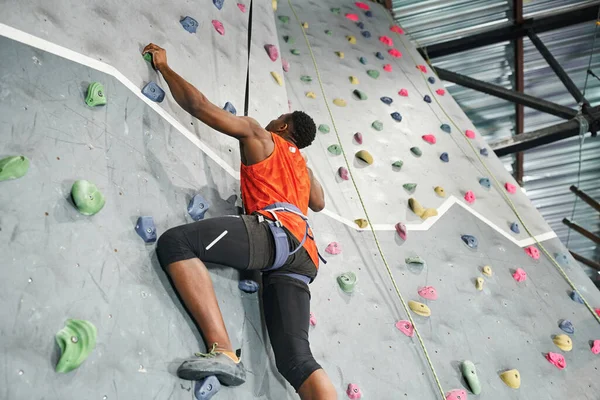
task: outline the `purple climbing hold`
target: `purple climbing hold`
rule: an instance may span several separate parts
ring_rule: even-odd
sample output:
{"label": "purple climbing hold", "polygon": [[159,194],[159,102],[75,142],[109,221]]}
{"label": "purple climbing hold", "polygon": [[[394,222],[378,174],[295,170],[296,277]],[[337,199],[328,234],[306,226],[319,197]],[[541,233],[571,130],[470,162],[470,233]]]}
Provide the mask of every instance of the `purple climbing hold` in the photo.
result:
{"label": "purple climbing hold", "polygon": [[326,247],[325,251],[330,254],[335,255],[340,254],[341,252],[341,246],[336,242],[332,242]]}
{"label": "purple climbing hold", "polygon": [[151,81],[147,84],[146,84],[142,90],[142,94],[143,94],[151,100],[159,103],[163,101],[165,96],[165,93],[163,89],[159,87],[156,83]]}
{"label": "purple climbing hold", "polygon": [[521,233],[520,232],[519,226],[517,222],[513,222],[510,227],[511,231],[512,231],[517,234]]}
{"label": "purple climbing hold", "polygon": [[223,6],[224,2],[224,0],[213,0],[213,3],[218,10],[221,10]]}
{"label": "purple climbing hold", "polygon": [[276,61],[279,56],[279,54],[278,50],[276,46],[272,44],[266,44],[264,47],[269,57],[272,61]]}
{"label": "purple climbing hold", "polygon": [[478,241],[476,237],[472,235],[464,234],[466,235],[462,235],[461,238],[466,245],[470,248],[475,249],[477,249],[478,245]]}
{"label": "purple climbing hold", "polygon": [[580,304],[584,304],[583,298],[579,295],[578,291],[574,290],[572,291],[571,291],[569,295],[572,300]]}
{"label": "purple climbing hold", "polygon": [[383,60],[384,58],[383,54],[381,52],[377,52],[375,55],[378,59]]}
{"label": "purple climbing hold", "polygon": [[359,145],[363,143],[363,137],[361,133],[360,132],[356,132],[354,135],[354,139]]}
{"label": "purple climbing hold", "polygon": [[371,33],[368,31],[362,31],[361,33],[364,38],[369,38],[371,37]]}
{"label": "purple climbing hold", "polygon": [[230,102],[226,102],[223,108],[225,110],[229,112],[234,115],[238,114],[236,109]]}
{"label": "purple climbing hold", "polygon": [[363,23],[359,21],[360,22],[356,22],[356,26],[360,29],[362,29],[360,30],[364,29],[364,25]]}
{"label": "purple climbing hold", "polygon": [[203,220],[205,212],[209,209],[209,204],[200,194],[196,194],[189,202],[187,210],[192,219],[196,221]]}
{"label": "purple climbing hold", "polygon": [[221,385],[218,379],[213,375],[212,375],[195,382],[194,393],[196,400],[208,400],[212,398],[220,389]]}
{"label": "purple climbing hold", "polygon": [[426,103],[431,103],[431,99],[429,95],[425,95],[423,99]]}
{"label": "purple climbing hold", "polygon": [[240,280],[238,284],[238,288],[243,291],[247,293],[254,293],[258,291],[259,287],[258,283],[252,280]]}
{"label": "purple climbing hold", "polygon": [[181,25],[184,29],[190,33],[196,33],[198,26],[198,22],[193,18],[189,16],[187,16],[180,20]]}
{"label": "purple climbing hold", "polygon": [[401,222],[398,222],[395,226],[396,231],[402,240],[406,240],[407,238],[407,229],[405,224]]}
{"label": "purple climbing hold", "polygon": [[146,243],[151,243],[157,241],[157,235],[156,228],[154,224],[153,217],[151,216],[140,216],[136,223],[135,230],[138,234],[144,241]]}
{"label": "purple climbing hold", "polygon": [[574,331],[574,327],[571,321],[567,320],[561,320],[559,323],[559,328],[565,332],[571,334],[573,334],[575,330]]}
{"label": "purple climbing hold", "polygon": [[283,67],[284,72],[289,72],[290,66],[288,61],[282,57],[281,59],[282,65],[282,69]]}
{"label": "purple climbing hold", "polygon": [[428,82],[432,84],[434,84],[436,81],[434,77],[432,76],[428,78]]}
{"label": "purple climbing hold", "polygon": [[489,155],[488,150],[487,148],[480,148],[480,154],[483,156],[487,157]]}
{"label": "purple climbing hold", "polygon": [[382,97],[379,99],[384,103],[388,105],[392,104],[393,100],[389,97],[386,96]]}
{"label": "purple climbing hold", "polygon": [[440,160],[444,162],[449,162],[449,156],[447,152],[443,152],[440,156]]}
{"label": "purple climbing hold", "polygon": [[402,117],[400,113],[396,112],[394,112],[390,114],[393,119],[399,122],[403,121],[402,120]]}
{"label": "purple climbing hold", "polygon": [[370,17],[372,17],[373,16],[372,11],[369,10],[365,12],[365,16]]}
{"label": "purple climbing hold", "polygon": [[341,179],[345,180],[349,180],[349,171],[343,166],[338,169],[338,175],[339,175]]}
{"label": "purple climbing hold", "polygon": [[362,398],[362,394],[359,387],[355,384],[350,383],[348,386],[346,393],[349,399],[354,400]]}

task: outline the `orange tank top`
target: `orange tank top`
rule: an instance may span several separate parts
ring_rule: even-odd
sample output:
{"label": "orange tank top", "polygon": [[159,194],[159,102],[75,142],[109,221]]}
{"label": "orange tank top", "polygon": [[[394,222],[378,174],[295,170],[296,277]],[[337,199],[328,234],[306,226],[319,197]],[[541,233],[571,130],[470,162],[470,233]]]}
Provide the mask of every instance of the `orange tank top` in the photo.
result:
{"label": "orange tank top", "polygon": [[[306,163],[298,148],[278,135],[272,133],[274,144],[274,150],[266,159],[256,164],[247,166],[242,163],[240,172],[241,178],[241,193],[246,213],[251,214],[257,211],[272,220],[272,215],[268,212],[261,210],[266,206],[278,202],[285,202],[297,206],[305,216],[307,216],[311,185]],[[306,231],[305,222],[298,216],[289,212],[276,212],[277,216],[282,224],[301,242]],[[313,239],[307,238],[304,246],[313,262],[318,268],[318,251]]]}

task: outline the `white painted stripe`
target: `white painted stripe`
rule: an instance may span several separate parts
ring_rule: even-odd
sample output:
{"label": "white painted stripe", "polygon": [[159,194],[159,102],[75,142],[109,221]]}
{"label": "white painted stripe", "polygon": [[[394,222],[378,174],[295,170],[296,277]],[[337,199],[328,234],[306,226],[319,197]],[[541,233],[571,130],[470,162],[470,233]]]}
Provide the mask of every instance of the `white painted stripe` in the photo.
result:
{"label": "white painted stripe", "polygon": [[229,232],[226,230],[216,238],[207,246],[206,246],[205,250],[209,250]]}

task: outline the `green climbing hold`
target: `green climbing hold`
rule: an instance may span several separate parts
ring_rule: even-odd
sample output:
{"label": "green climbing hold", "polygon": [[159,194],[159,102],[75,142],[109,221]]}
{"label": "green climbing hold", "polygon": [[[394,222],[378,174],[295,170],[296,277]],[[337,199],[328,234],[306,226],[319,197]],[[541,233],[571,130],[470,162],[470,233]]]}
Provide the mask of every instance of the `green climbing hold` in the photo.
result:
{"label": "green climbing hold", "polygon": [[417,186],[417,184],[415,183],[405,183],[407,184],[403,184],[403,188],[408,191],[411,192],[413,192]]}
{"label": "green climbing hold", "polygon": [[477,395],[481,393],[481,386],[477,374],[475,366],[472,361],[466,360],[461,363],[461,371],[470,389],[473,394]]}
{"label": "green climbing hold", "polygon": [[24,156],[11,156],[0,160],[0,181],[10,180],[17,179],[23,176],[28,172],[29,166],[29,160]]}
{"label": "green climbing hold", "polygon": [[410,150],[414,155],[418,157],[422,156],[422,151],[417,147],[414,147],[410,148]]}
{"label": "green climbing hold", "polygon": [[63,373],[69,372],[77,368],[83,363],[90,353],[95,348],[97,332],[96,328],[90,321],[71,319],[66,320],[65,327],[58,332],[55,337],[61,351],[61,356],[56,366],[56,372]]}
{"label": "green climbing hold", "polygon": [[302,75],[300,78],[301,81],[306,82],[312,82],[312,77],[311,77],[307,75]]}
{"label": "green climbing hold", "polygon": [[152,55],[151,53],[145,53],[143,56],[144,60],[148,62],[152,65],[153,65],[153,61],[151,60],[153,60]]}
{"label": "green climbing hold", "polygon": [[367,96],[365,93],[357,89],[356,88],[353,92],[356,97],[360,100],[367,100],[368,97]]}
{"label": "green climbing hold", "polygon": [[77,180],[73,185],[71,189],[71,197],[75,205],[81,214],[86,215],[93,215],[100,211],[105,204],[105,198],[94,184],[85,180]]}
{"label": "green climbing hold", "polygon": [[330,127],[328,125],[324,124],[320,124],[318,128],[319,131],[323,133],[329,133],[330,131]]}
{"label": "green climbing hold", "polygon": [[397,161],[392,164],[392,166],[399,169],[402,168],[403,164],[404,163],[400,160]]}
{"label": "green climbing hold", "polygon": [[352,293],[356,285],[357,281],[356,275],[352,272],[347,272],[338,276],[337,279],[338,284],[343,291],[347,293]]}
{"label": "green climbing hold", "polygon": [[102,105],[106,105],[106,99],[103,86],[100,82],[93,82],[88,86],[87,95],[85,100],[87,105],[91,107]]}
{"label": "green climbing hold", "polygon": [[292,49],[290,50],[291,54],[296,55],[300,55],[300,52],[296,49]]}
{"label": "green climbing hold", "polygon": [[340,155],[342,151],[341,152],[341,147],[337,144],[333,144],[328,147],[328,151],[334,155]]}
{"label": "green climbing hold", "polygon": [[364,57],[360,57],[359,60],[360,63],[364,65],[368,64],[367,63],[367,59]]}
{"label": "green climbing hold", "polygon": [[373,158],[371,154],[368,151],[364,150],[359,150],[355,155],[357,158],[369,165],[371,165],[373,162]]}
{"label": "green climbing hold", "polygon": [[383,123],[381,121],[377,120],[372,123],[373,130],[374,129],[378,131],[382,131],[383,129]]}
{"label": "green climbing hold", "polygon": [[367,73],[371,78],[376,79],[378,78],[380,74],[379,71],[375,70],[367,70]]}
{"label": "green climbing hold", "polygon": [[278,16],[278,19],[283,23],[287,23],[289,22],[289,18],[288,16],[280,15],[282,16]]}
{"label": "green climbing hold", "polygon": [[325,33],[330,36],[332,35],[332,31],[330,30],[325,30]]}
{"label": "green climbing hold", "polygon": [[293,37],[286,35],[284,36],[283,37],[285,42],[289,44],[293,44],[295,43],[295,39]]}
{"label": "green climbing hold", "polygon": [[405,263],[408,264],[412,264],[419,265],[423,266],[425,263],[426,262],[422,259],[417,255],[418,256],[413,256],[405,258]]}
{"label": "green climbing hold", "polygon": [[340,8],[331,8],[330,11],[335,14],[340,14],[340,10],[341,12]]}

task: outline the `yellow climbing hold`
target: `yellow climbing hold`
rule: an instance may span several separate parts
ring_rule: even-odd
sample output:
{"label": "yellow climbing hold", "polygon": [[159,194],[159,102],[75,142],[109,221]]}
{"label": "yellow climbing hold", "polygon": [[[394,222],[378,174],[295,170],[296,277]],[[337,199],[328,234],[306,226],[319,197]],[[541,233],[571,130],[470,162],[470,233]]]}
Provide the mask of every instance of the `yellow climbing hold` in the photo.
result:
{"label": "yellow climbing hold", "polygon": [[517,369],[513,369],[504,372],[500,374],[500,376],[503,382],[508,386],[514,389],[518,389],[519,388],[521,384],[521,380],[519,371]]}
{"label": "yellow climbing hold", "polygon": [[278,4],[277,0],[272,0],[272,5],[273,11],[277,11],[277,8]]}
{"label": "yellow climbing hold", "polygon": [[344,59],[345,56],[343,52],[339,51],[336,51],[335,53],[340,59]]}
{"label": "yellow climbing hold", "polygon": [[373,162],[373,158],[371,154],[368,151],[364,150],[359,150],[355,155],[357,158],[366,163],[370,166]]}
{"label": "yellow climbing hold", "polygon": [[431,311],[428,306],[422,303],[414,301],[409,301],[408,303],[409,307],[412,311],[418,315],[426,317],[428,317],[431,315]]}
{"label": "yellow climbing hold", "polygon": [[316,94],[313,92],[311,91],[306,93],[306,97],[314,99],[316,98]]}
{"label": "yellow climbing hold", "polygon": [[445,197],[445,192],[443,188],[439,186],[436,186],[434,189],[435,193],[439,196],[441,197]]}
{"label": "yellow climbing hold", "polygon": [[356,44],[356,39],[355,37],[351,35],[347,35],[346,38],[348,41],[348,42],[352,44]]}
{"label": "yellow climbing hold", "polygon": [[409,206],[414,213],[419,216],[424,220],[425,220],[430,217],[438,215],[437,210],[433,208],[429,208],[425,209],[417,200],[413,198],[409,198]]}
{"label": "yellow climbing hold", "polygon": [[489,277],[493,276],[492,275],[492,269],[489,265],[485,265],[482,270],[483,274]]}
{"label": "yellow climbing hold", "polygon": [[279,86],[283,86],[283,80],[282,78],[277,72],[273,71],[271,73],[272,76],[279,85]]}
{"label": "yellow climbing hold", "polygon": [[476,277],[476,283],[475,285],[477,290],[482,291],[483,289],[484,283],[484,279],[482,277],[478,277],[477,279]]}
{"label": "yellow climbing hold", "polygon": [[303,22],[302,25],[302,26],[304,29],[308,29],[309,26],[307,22]]}
{"label": "yellow climbing hold", "polygon": [[558,335],[556,335],[553,339],[554,344],[562,350],[565,351],[571,351],[572,349],[572,343],[571,339],[568,335],[562,334]]}
{"label": "yellow climbing hold", "polygon": [[350,76],[349,79],[350,79],[350,83],[355,85],[359,84],[359,82],[358,78],[354,76]]}
{"label": "yellow climbing hold", "polygon": [[358,225],[359,228],[366,228],[368,225],[368,221],[365,219],[357,219],[353,221]]}
{"label": "yellow climbing hold", "polygon": [[333,102],[334,104],[340,107],[345,107],[347,104],[345,100],[340,98],[337,98],[333,100]]}

